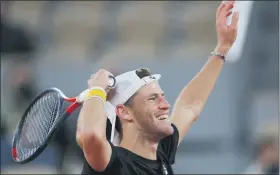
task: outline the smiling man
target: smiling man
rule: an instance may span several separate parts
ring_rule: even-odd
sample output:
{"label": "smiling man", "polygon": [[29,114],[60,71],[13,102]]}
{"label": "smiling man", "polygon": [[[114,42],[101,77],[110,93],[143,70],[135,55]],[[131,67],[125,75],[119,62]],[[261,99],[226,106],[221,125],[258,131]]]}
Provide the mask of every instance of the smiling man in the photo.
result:
{"label": "smiling man", "polygon": [[[238,13],[233,14],[232,24],[229,27],[226,23],[227,17],[231,14],[231,10],[235,4],[232,0],[221,4],[217,10],[216,17],[216,26],[218,43],[207,62],[201,70],[186,86],[179,95],[174,106],[173,113],[169,116],[170,105],[166,100],[158,82],[160,78],[160,74],[151,74],[147,69],[141,69],[127,72],[116,77],[117,84],[115,89],[113,95],[108,95],[113,91],[108,91],[108,77],[111,73],[105,70],[100,70],[96,73],[92,75],[88,81],[88,87],[90,90],[90,96],[84,103],[79,115],[76,135],[78,143],[83,151],[86,160],[84,166],[82,174],[111,175],[169,175],[174,174],[171,166],[174,162],[177,148],[192,124],[196,120],[208,98],[224,65],[225,57],[236,39],[237,33]],[[116,128],[119,134],[119,138],[118,142],[109,141],[106,137],[106,129],[107,115],[105,111],[107,100],[114,107],[114,112],[117,116],[116,121]],[[112,120],[113,126],[113,131],[115,127],[115,120]]]}

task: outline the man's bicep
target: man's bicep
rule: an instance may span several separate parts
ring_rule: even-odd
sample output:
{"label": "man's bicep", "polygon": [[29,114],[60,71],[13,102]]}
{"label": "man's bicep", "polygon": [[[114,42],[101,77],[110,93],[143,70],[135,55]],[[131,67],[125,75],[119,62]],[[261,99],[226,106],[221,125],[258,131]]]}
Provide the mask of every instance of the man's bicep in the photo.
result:
{"label": "man's bicep", "polygon": [[171,116],[171,121],[177,128],[179,133],[179,137],[178,146],[184,138],[186,134],[195,120],[197,116],[195,115],[197,115],[192,108],[178,108],[178,106],[176,110],[174,107],[174,109]]}

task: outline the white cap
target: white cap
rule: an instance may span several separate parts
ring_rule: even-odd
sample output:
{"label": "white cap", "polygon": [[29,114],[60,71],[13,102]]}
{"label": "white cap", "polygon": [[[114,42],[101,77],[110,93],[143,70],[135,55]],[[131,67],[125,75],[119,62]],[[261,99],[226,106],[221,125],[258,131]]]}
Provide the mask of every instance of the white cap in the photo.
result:
{"label": "white cap", "polygon": [[119,137],[119,133],[115,132],[116,114],[115,110],[117,105],[122,104],[123,104],[132,96],[143,86],[152,82],[157,81],[161,78],[161,74],[155,74],[141,78],[140,79],[136,73],[136,70],[133,70],[120,75],[116,77],[116,82],[115,93],[113,97],[113,98],[106,102],[105,106],[105,110],[110,121],[112,125],[111,136],[111,142],[115,145],[119,145],[120,140]]}

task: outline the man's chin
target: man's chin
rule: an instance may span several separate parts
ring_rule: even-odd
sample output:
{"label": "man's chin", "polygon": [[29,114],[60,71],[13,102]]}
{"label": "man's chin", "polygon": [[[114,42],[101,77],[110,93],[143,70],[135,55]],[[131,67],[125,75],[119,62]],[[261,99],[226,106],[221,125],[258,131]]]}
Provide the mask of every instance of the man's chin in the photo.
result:
{"label": "man's chin", "polygon": [[163,137],[166,137],[172,135],[174,133],[174,129],[171,125],[167,128],[168,127],[164,128],[164,129],[162,133]]}
{"label": "man's chin", "polygon": [[172,135],[174,133],[174,129],[171,125],[170,127],[170,131],[169,129],[168,135]]}

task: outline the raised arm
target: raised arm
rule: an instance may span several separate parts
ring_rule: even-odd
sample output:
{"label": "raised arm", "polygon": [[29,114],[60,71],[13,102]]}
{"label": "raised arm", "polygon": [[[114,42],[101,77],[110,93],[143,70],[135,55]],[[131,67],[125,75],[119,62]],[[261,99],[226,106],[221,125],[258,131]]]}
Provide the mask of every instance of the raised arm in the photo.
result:
{"label": "raised arm", "polygon": [[[185,135],[192,124],[195,121],[202,110],[209,96],[212,91],[224,64],[224,60],[220,56],[212,55],[203,67],[199,72],[184,88],[179,95],[176,101],[171,118],[172,123],[178,128],[180,137],[179,139],[179,143],[182,141]],[[219,54],[226,56],[228,52],[233,44],[235,40],[237,35],[238,13],[234,13],[231,25],[229,27],[226,23],[227,17],[231,14],[230,10],[234,7],[234,1],[229,1],[225,3],[222,3],[217,10],[216,15],[216,25],[218,44],[214,51]]]}
{"label": "raised arm", "polygon": [[[84,102],[79,115],[77,125],[76,138],[77,142],[83,151],[85,157],[88,163],[94,170],[99,171],[103,171],[107,166],[111,158],[112,150],[110,145],[106,138],[106,123],[107,119],[104,108],[104,101],[99,98],[91,98]],[[97,73],[92,75],[88,82],[88,87],[91,88],[96,87],[100,87],[106,89],[108,85],[108,77],[109,73],[105,70],[99,70]]]}

